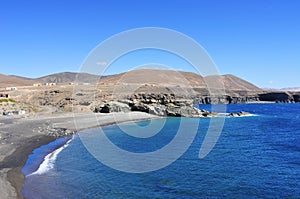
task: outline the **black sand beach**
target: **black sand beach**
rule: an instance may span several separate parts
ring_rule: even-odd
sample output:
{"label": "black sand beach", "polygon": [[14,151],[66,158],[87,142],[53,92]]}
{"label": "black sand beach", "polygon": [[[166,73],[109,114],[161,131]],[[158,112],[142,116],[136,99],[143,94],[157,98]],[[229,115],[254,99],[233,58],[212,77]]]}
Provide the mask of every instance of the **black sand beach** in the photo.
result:
{"label": "black sand beach", "polygon": [[80,114],[66,113],[46,115],[37,115],[33,117],[27,118],[0,117],[0,192],[2,198],[22,198],[21,191],[24,179],[24,175],[21,173],[21,169],[24,165],[29,154],[31,154],[34,149],[46,144],[56,139],[56,137],[50,134],[56,129],[61,129],[68,130],[71,132],[101,126],[122,122],[137,120],[142,120],[156,118],[158,117],[140,112],[131,112],[129,113],[99,114],[89,113]]}

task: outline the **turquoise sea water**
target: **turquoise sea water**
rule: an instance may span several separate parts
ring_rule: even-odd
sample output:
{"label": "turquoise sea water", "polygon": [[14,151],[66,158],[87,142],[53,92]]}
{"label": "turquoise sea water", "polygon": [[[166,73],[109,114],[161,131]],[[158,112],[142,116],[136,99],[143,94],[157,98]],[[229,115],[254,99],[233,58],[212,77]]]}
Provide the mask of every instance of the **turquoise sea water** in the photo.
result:
{"label": "turquoise sea water", "polygon": [[[198,158],[199,150],[206,134],[210,119],[189,119],[191,124],[199,121],[199,127],[196,136],[188,150],[176,161],[164,168],[152,172],[135,174],[118,171],[108,167],[96,160],[87,150],[81,141],[80,136],[85,136],[84,132],[72,138],[61,138],[52,143],[35,150],[22,170],[26,177],[22,192],[27,199],[44,198],[161,198],[292,198],[300,198],[300,104],[247,104],[243,105],[228,105],[227,112],[247,111],[256,115],[250,117],[226,118],[224,128],[218,142],[210,153],[203,159]],[[123,133],[119,127],[115,125],[102,128],[110,140],[119,147],[128,151],[139,153],[151,152],[160,149],[167,144],[175,137],[181,118],[168,118],[162,130],[156,135],[149,138],[135,138]],[[100,132],[96,128],[85,134],[90,136]],[[149,121],[136,122],[141,126],[149,126]],[[162,124],[158,119],[152,123],[156,125]],[[119,163],[126,165],[126,157]],[[189,128],[185,128],[186,134],[191,133]],[[208,104],[199,107],[209,109]],[[125,123],[123,127],[130,125]]]}

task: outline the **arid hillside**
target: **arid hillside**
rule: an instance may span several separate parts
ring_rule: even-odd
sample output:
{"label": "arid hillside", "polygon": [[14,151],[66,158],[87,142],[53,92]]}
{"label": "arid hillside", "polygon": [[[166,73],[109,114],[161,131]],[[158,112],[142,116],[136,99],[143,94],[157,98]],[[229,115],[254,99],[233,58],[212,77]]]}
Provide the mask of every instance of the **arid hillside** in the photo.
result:
{"label": "arid hillside", "polygon": [[0,74],[0,88],[10,87],[23,86],[31,86],[34,84],[38,84],[38,83],[42,84],[49,83],[63,84],[68,83],[76,83],[74,82],[83,83],[94,83],[98,81],[99,80],[99,76],[86,73],[62,72],[64,73],[58,73],[45,76],[37,78],[29,78],[17,76],[12,76]]}
{"label": "arid hillside", "polygon": [[224,86],[225,91],[226,90],[254,91],[261,91],[261,89],[254,85],[244,80],[233,75],[211,76],[203,77],[197,74],[189,72],[176,71],[172,70],[161,70],[143,69],[135,70],[105,78],[99,82],[106,84],[135,84],[144,84],[153,85],[161,87],[176,86],[198,88],[207,88],[207,84],[217,82],[219,86]]}
{"label": "arid hillside", "polygon": [[13,86],[28,86],[33,84],[35,82],[32,79],[28,78],[21,77],[17,76],[11,76],[0,74],[0,88],[3,88]]}
{"label": "arid hillside", "polygon": [[80,82],[91,83],[95,82],[99,80],[99,76],[86,73],[65,72],[64,72],[62,73],[58,73],[49,75],[34,79],[36,82],[47,83],[63,83]]}

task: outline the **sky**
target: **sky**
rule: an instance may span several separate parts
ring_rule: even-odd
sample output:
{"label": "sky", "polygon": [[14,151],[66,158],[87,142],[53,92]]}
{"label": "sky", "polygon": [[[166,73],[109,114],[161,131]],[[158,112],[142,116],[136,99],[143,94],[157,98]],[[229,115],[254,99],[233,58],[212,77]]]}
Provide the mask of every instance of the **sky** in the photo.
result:
{"label": "sky", "polygon": [[[71,71],[79,71],[82,64],[93,49],[102,42],[114,35],[130,29],[148,27],[158,27],[171,29],[182,33],[198,42],[209,54],[217,66],[220,74],[233,74],[263,88],[300,87],[300,1],[296,0],[218,0],[150,0],[125,0],[121,1],[109,0],[86,1],[82,0],[25,0],[2,0],[0,4],[0,73],[10,75],[18,75],[28,77],[38,77],[58,72]],[[183,61],[167,53],[148,50],[149,51],[133,53],[121,58],[118,64],[108,70],[106,74],[123,72],[144,63],[157,62],[169,65],[179,70],[192,71]]]}

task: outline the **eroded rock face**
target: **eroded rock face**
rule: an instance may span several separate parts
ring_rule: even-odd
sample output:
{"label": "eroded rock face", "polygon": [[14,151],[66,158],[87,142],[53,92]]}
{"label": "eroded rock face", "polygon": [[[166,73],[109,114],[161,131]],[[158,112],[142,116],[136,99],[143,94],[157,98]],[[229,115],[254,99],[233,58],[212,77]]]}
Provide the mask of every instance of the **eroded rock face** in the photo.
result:
{"label": "eroded rock face", "polygon": [[232,96],[226,96],[210,97],[206,96],[208,97],[199,97],[194,99],[194,104],[238,104],[243,103],[254,102],[259,101],[259,97],[257,96],[238,96],[240,97]]}
{"label": "eroded rock face", "polygon": [[[120,102],[113,101],[97,106],[94,108],[94,112],[104,113],[119,112],[124,112],[135,111],[144,112],[155,115],[166,117],[164,116],[175,117],[198,117],[196,118],[203,117],[214,117],[218,115],[217,113],[211,112],[204,110],[200,110],[196,108],[191,105],[186,105],[178,106],[172,103],[169,103],[165,105],[161,104],[154,103],[150,104],[146,104],[136,100],[134,102],[129,100],[128,101]],[[228,116],[233,117],[235,117],[251,115],[250,113],[240,111],[242,112],[232,113],[228,114]]]}
{"label": "eroded rock face", "polygon": [[294,94],[293,96],[294,102],[299,103],[300,101],[300,94]]}
{"label": "eroded rock face", "polygon": [[128,98],[133,101],[138,101],[145,104],[154,104],[154,103],[158,104],[162,104],[164,105],[168,103],[173,103],[175,100],[175,95],[173,94],[156,94],[152,93],[148,94],[142,93],[137,93],[139,94],[135,94]]}
{"label": "eroded rock face", "polygon": [[120,112],[124,112],[135,111],[144,112],[155,115],[160,116],[182,117],[211,117],[216,115],[217,114],[213,113],[203,110],[200,110],[196,108],[191,105],[185,105],[183,102],[182,106],[178,106],[172,103],[169,103],[165,105],[156,103],[146,104],[139,101],[135,100],[135,102],[129,101],[124,102],[126,103],[112,101],[95,107],[93,111],[96,112],[103,113]]}
{"label": "eroded rock face", "polygon": [[282,102],[287,103],[294,102],[294,99],[292,95],[286,92],[268,92],[270,93],[259,94],[259,100],[262,101],[278,102]]}

